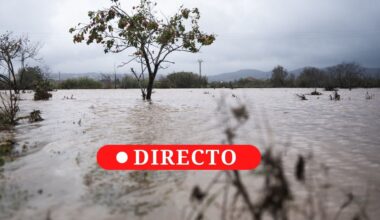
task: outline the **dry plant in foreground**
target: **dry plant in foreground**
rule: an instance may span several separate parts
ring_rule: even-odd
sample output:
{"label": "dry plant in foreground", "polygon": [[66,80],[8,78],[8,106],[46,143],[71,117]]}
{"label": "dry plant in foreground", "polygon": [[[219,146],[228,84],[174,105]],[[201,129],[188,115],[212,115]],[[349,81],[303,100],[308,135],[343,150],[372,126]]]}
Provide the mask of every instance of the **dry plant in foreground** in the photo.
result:
{"label": "dry plant in foreground", "polygon": [[[272,145],[262,152],[262,161],[260,166],[257,170],[249,172],[236,171],[221,171],[217,173],[208,186],[203,189],[199,185],[194,186],[191,196],[192,210],[188,215],[186,219],[194,219],[198,220],[210,218],[219,218],[224,220],[231,219],[251,219],[255,220],[268,219],[282,220],[293,219],[318,219],[322,220],[329,219],[338,220],[345,212],[344,219],[369,219],[366,211],[367,201],[362,202],[351,192],[344,193],[345,200],[340,205],[335,203],[335,207],[328,209],[327,204],[327,195],[333,190],[339,191],[328,180],[328,168],[323,169],[323,178],[317,178],[314,172],[306,172],[313,167],[313,159],[312,155],[308,156],[299,155],[294,166],[294,178],[286,174],[283,162],[283,154],[276,152]],[[228,115],[222,123],[226,125],[225,132],[225,139],[222,143],[234,144],[238,129],[248,121],[249,115],[245,105],[240,103],[238,107],[229,108],[223,99],[219,105],[219,109]],[[246,183],[262,184],[259,191],[253,193],[251,186]],[[304,195],[299,195],[295,192],[305,191]],[[214,207],[218,211],[210,210]]]}

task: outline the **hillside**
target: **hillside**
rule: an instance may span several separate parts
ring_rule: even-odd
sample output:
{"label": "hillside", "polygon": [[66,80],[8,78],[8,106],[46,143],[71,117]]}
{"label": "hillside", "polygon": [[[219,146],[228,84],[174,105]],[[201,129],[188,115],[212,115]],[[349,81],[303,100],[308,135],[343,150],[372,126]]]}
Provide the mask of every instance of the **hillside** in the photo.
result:
{"label": "hillside", "polygon": [[270,72],[266,72],[258,70],[252,69],[244,69],[246,70],[241,70],[234,72],[218,74],[219,75],[208,76],[208,79],[210,82],[215,81],[232,81],[237,80],[243,78],[252,77],[258,79],[268,79],[270,76]]}

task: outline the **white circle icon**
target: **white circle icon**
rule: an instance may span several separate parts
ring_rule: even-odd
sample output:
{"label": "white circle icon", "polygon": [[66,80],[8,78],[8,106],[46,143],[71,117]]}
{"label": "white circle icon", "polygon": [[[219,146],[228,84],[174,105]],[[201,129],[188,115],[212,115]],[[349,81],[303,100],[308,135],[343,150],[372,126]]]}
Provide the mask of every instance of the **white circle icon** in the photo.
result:
{"label": "white circle icon", "polygon": [[119,152],[116,156],[116,160],[120,163],[122,163],[122,164],[127,162],[128,158],[128,157],[127,153],[123,152]]}

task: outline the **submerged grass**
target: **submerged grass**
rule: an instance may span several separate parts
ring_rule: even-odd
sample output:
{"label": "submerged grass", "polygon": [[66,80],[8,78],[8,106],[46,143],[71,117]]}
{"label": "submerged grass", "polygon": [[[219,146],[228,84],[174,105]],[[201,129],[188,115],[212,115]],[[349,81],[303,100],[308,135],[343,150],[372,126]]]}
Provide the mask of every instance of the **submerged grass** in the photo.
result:
{"label": "submerged grass", "polygon": [[8,138],[4,140],[1,140],[0,143],[0,166],[2,166],[4,165],[6,161],[10,161],[12,157],[11,158],[14,142],[12,139]]}

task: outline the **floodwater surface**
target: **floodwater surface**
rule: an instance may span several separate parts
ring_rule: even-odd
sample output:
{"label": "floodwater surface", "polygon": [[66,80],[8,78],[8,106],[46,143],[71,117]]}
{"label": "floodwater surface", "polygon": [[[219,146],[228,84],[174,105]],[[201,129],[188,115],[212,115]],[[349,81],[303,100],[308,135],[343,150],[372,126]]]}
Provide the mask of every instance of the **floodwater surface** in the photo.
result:
{"label": "floodwater surface", "polygon": [[[192,89],[172,90],[155,90],[152,103],[141,101],[139,90],[60,90],[54,93],[51,101],[32,101],[32,94],[22,94],[21,115],[26,114],[34,109],[41,110],[44,121],[31,124],[24,122],[17,126],[13,134],[16,142],[15,150],[16,160],[6,163],[0,175],[0,219],[181,219],[185,218],[191,205],[189,200],[192,187],[196,185],[206,186],[217,172],[192,171],[180,172],[159,171],[161,172],[105,171],[97,166],[96,155],[98,149],[106,144],[217,144],[223,141],[226,124],[220,100],[226,100],[228,106],[245,104],[249,112],[249,121],[242,126],[235,141],[242,144],[253,144],[263,151],[270,146],[280,149],[284,152],[285,167],[290,168],[286,175],[292,175],[292,170],[297,154],[313,155],[315,163],[330,167],[330,177],[342,192],[351,191],[362,197],[368,197],[366,192],[370,191],[368,210],[369,214],[373,219],[380,214],[380,89],[369,89],[340,90],[342,101],[330,101],[330,92],[323,92],[323,96],[307,96],[308,101],[301,101],[295,94],[310,93],[311,89],[238,89],[234,90]],[[366,91],[376,96],[371,100],[365,100]],[[259,184],[248,177],[246,181],[249,186]],[[333,198],[333,203],[342,201]]]}

